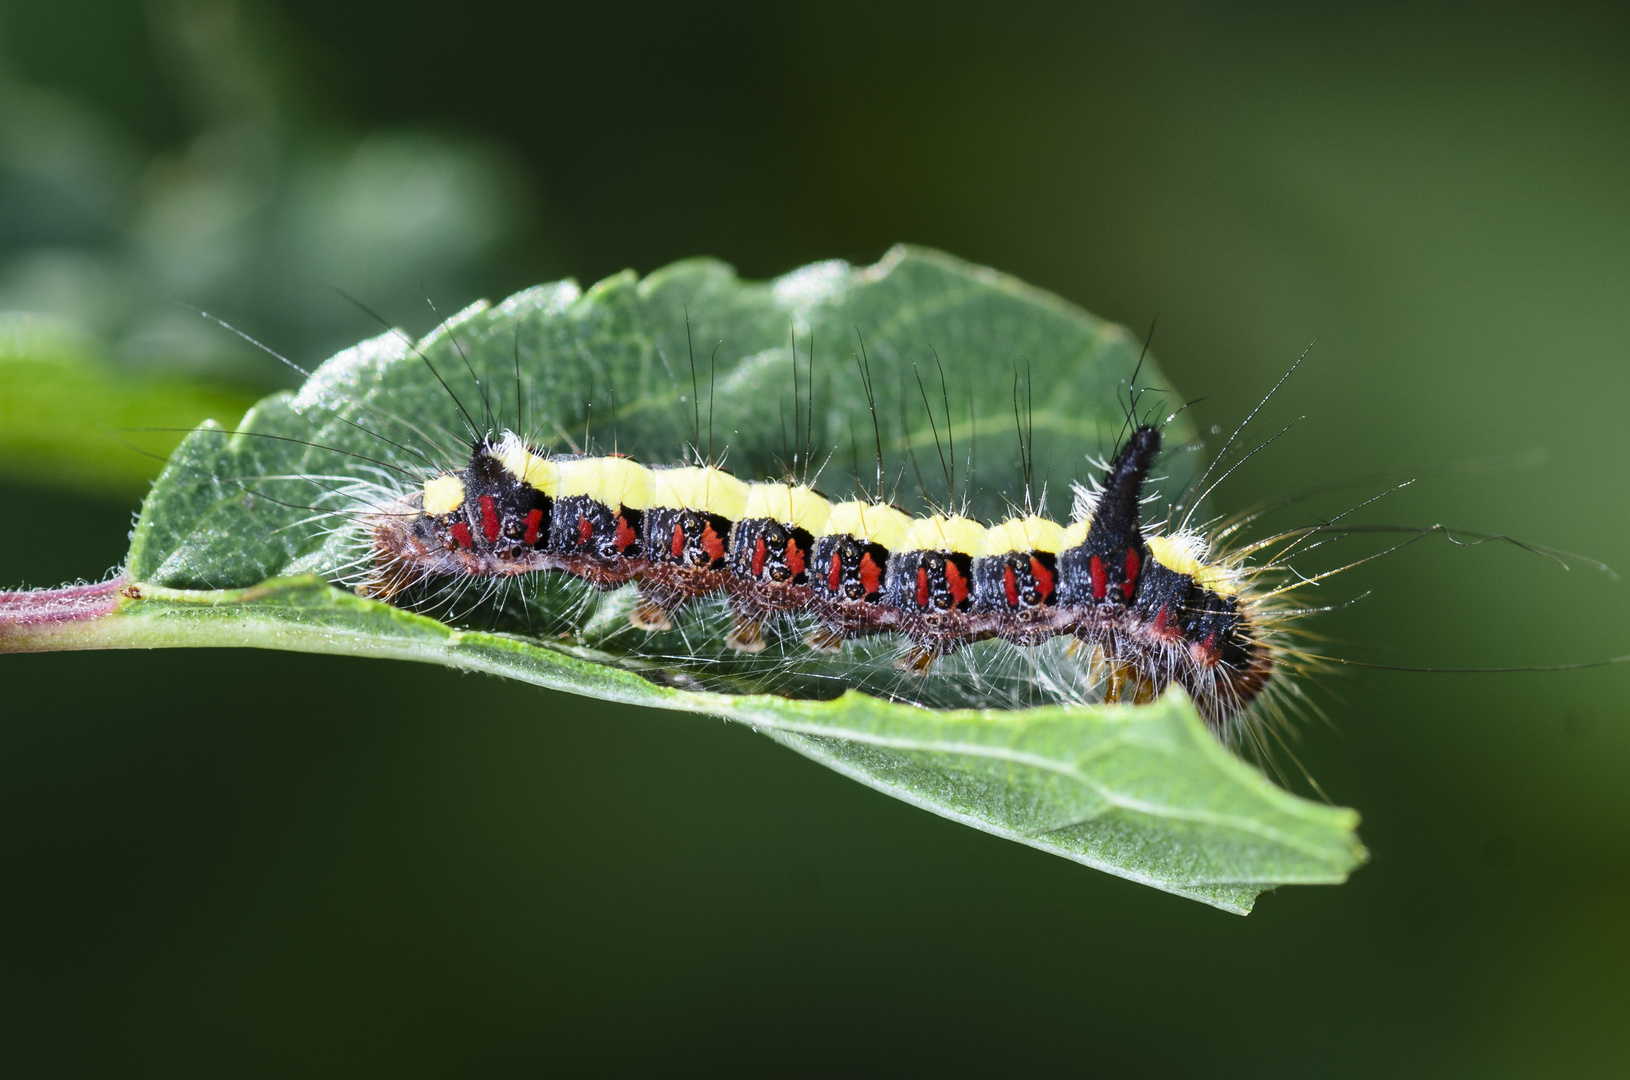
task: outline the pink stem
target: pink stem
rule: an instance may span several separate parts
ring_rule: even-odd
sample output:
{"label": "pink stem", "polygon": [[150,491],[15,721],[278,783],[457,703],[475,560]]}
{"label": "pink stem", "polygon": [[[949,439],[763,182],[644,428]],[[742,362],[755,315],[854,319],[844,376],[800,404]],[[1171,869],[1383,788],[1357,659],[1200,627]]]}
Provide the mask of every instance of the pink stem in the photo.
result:
{"label": "pink stem", "polygon": [[122,591],[129,582],[122,576],[101,584],[69,586],[57,589],[28,590],[15,592],[0,592],[0,635],[13,628],[48,625],[87,620],[112,613],[118,606]]}

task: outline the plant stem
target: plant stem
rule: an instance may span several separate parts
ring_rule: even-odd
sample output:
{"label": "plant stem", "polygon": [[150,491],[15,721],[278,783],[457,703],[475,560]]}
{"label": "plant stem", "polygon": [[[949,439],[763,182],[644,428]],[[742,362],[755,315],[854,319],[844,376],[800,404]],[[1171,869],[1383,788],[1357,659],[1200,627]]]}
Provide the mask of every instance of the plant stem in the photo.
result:
{"label": "plant stem", "polygon": [[97,635],[86,633],[87,624],[112,614],[126,598],[127,579],[121,576],[107,582],[91,585],[75,585],[62,588],[0,592],[0,652],[30,652],[107,647],[96,639]]}

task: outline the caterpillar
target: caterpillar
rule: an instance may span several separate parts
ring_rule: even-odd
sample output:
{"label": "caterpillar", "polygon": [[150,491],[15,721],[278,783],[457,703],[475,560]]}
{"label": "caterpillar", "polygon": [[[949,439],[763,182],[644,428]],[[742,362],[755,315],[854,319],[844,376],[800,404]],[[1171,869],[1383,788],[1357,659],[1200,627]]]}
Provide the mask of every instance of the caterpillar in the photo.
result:
{"label": "caterpillar", "polygon": [[1140,511],[1146,481],[1161,446],[1160,430],[1146,423],[1133,430],[1109,462],[1097,491],[1078,487],[1075,520],[1064,526],[1035,513],[988,525],[960,514],[913,517],[883,501],[832,501],[807,484],[742,480],[713,466],[648,466],[625,457],[547,454],[511,431],[475,440],[465,467],[437,473],[402,501],[368,513],[373,561],[358,591],[387,601],[413,585],[439,578],[493,578],[555,571],[607,590],[633,581],[641,594],[629,622],[646,631],[671,630],[674,613],[695,599],[723,594],[735,619],[726,643],[741,653],[764,650],[764,623],[786,613],[810,612],[818,624],[806,641],[816,651],[835,653],[847,639],[894,633],[909,642],[896,666],[922,675],[939,658],[969,643],[993,638],[1028,647],[1065,635],[1099,651],[1112,669],[1107,699],[1147,701],[1175,682],[1188,692],[1211,725],[1224,727],[1257,699],[1276,673],[1269,630],[1238,566],[1211,558],[1199,536],[1143,534]]}

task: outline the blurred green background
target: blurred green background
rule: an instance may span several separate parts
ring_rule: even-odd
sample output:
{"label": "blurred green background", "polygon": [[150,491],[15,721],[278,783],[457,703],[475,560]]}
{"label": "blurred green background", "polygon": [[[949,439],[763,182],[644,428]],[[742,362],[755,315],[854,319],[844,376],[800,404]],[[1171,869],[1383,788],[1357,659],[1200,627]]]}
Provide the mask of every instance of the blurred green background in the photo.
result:
{"label": "blurred green background", "polygon": [[[907,239],[1001,268],[1138,329],[1160,314],[1156,353],[1205,424],[1232,425],[1310,340],[1319,342],[1277,408],[1308,419],[1217,494],[1223,510],[1327,480],[1395,469],[1421,478],[1382,517],[1511,533],[1630,567],[1630,18],[1604,7],[1112,5],[371,4],[332,0],[253,5],[54,0],[0,6],[0,306],[38,332],[93,382],[156,393],[184,376],[207,412],[293,382],[295,376],[177,304],[210,309],[306,365],[376,328],[334,285],[414,330],[477,296],[712,253],[759,277],[834,255],[862,262]],[[0,1063],[9,1074],[496,1074],[583,1068],[1378,1075],[1624,1075],[1630,1064],[1630,670],[1469,676],[1350,671],[1329,678],[1297,751],[1334,801],[1360,808],[1373,861],[1342,888],[1282,889],[1239,920],[914,811],[719,722],[626,709],[424,667],[270,653],[13,655],[0,662]],[[1424,665],[1549,663],[1630,653],[1630,585],[1506,549],[1428,542],[1334,581],[1325,596],[1349,605],[1316,624],[1347,656]],[[32,373],[15,367],[0,442],[10,527],[0,534],[0,583],[53,584],[114,565],[153,463],[106,435],[108,410],[89,398],[82,450],[69,461],[37,438],[65,421],[20,409]]]}

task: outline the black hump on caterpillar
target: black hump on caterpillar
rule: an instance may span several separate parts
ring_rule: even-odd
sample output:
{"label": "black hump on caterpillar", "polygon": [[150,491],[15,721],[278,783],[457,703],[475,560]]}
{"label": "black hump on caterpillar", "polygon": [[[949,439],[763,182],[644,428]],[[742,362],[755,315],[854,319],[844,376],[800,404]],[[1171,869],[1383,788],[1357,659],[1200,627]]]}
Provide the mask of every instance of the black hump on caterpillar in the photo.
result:
{"label": "black hump on caterpillar", "polygon": [[1144,484],[1161,444],[1160,432],[1151,426],[1143,426],[1136,430],[1116,455],[1105,474],[1102,493],[1095,507],[1093,522],[1086,541],[1089,549],[1103,548],[1105,552],[1121,549],[1134,540],[1142,541],[1139,531],[1141,498]]}
{"label": "black hump on caterpillar", "polygon": [[1141,572],[1150,559],[1141,531],[1140,513],[1143,488],[1161,444],[1160,432],[1147,424],[1136,429],[1111,462],[1102,480],[1102,489],[1094,506],[1091,524],[1083,544],[1064,553],[1061,559],[1061,603],[1125,607],[1133,598]]}

